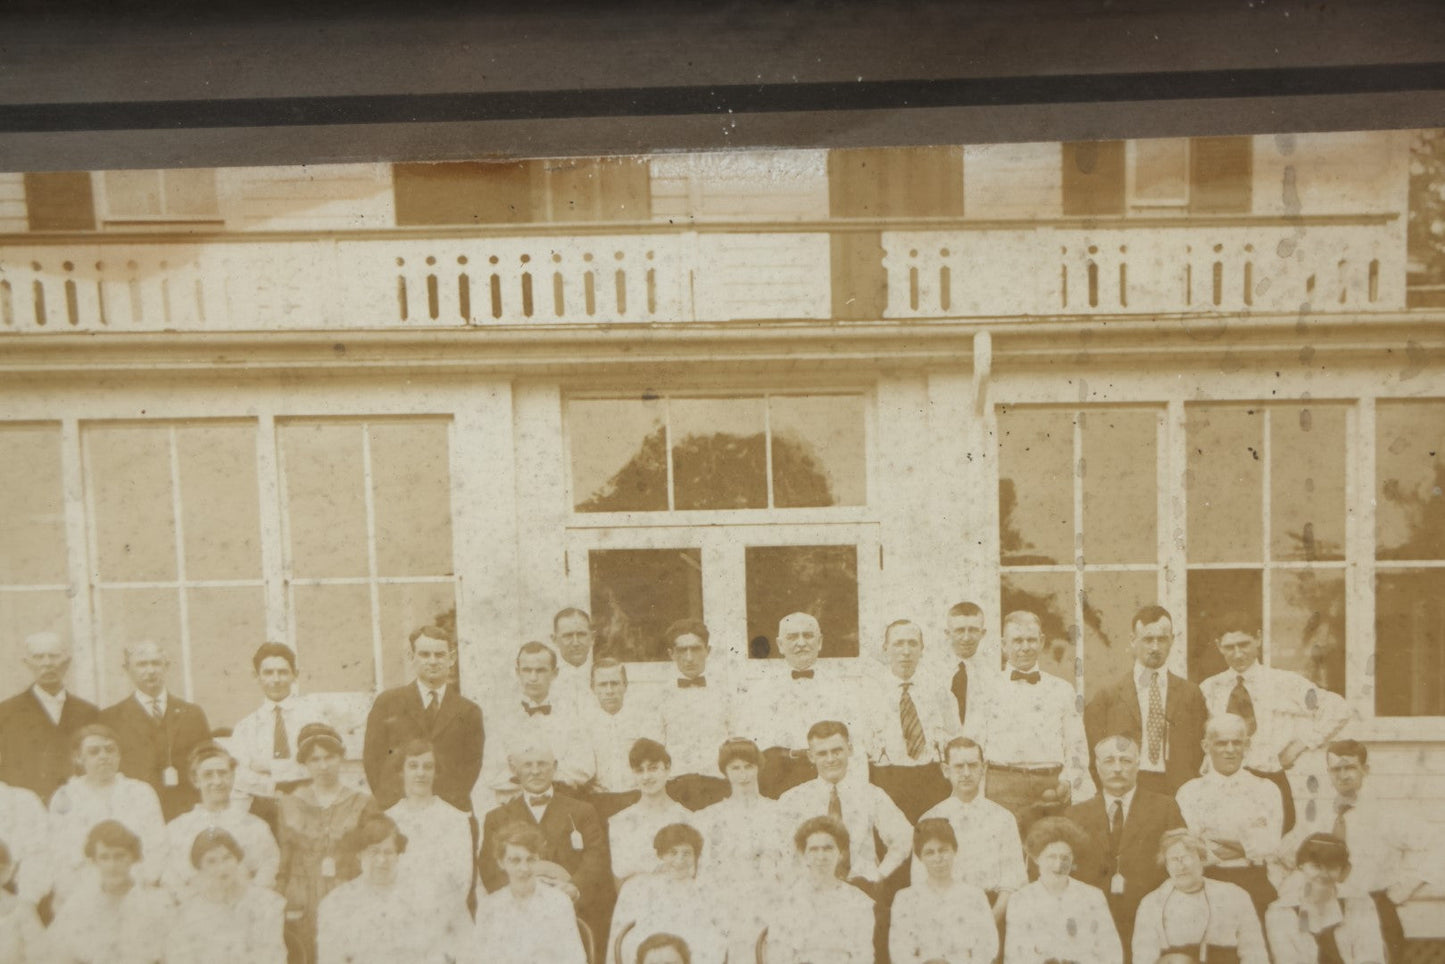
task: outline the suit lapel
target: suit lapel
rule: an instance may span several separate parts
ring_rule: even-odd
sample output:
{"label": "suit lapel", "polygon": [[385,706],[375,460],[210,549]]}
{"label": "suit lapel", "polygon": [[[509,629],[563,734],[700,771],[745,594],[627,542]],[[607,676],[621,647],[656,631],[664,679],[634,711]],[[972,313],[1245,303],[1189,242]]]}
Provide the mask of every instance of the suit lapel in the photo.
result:
{"label": "suit lapel", "polygon": [[1123,691],[1121,695],[1124,703],[1124,711],[1132,726],[1142,734],[1142,721],[1139,704],[1139,696],[1136,679],[1132,666],[1124,683]]}
{"label": "suit lapel", "polygon": [[1183,691],[1182,684],[1186,681],[1170,672],[1166,677],[1168,690],[1165,706],[1165,720],[1172,724],[1179,721],[1178,713],[1182,712],[1180,695]]}
{"label": "suit lapel", "polygon": [[448,685],[439,707],[435,724],[431,732],[434,737],[444,731],[449,724],[458,714],[460,710],[462,697],[457,693],[454,685]]}

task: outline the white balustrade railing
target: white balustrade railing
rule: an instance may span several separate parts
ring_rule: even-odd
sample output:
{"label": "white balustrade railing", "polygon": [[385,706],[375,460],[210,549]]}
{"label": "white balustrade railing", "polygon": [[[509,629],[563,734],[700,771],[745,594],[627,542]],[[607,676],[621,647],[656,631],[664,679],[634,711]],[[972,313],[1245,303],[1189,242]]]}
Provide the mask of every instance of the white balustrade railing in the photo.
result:
{"label": "white balustrade railing", "polygon": [[1141,314],[1391,310],[1405,307],[1405,246],[1397,223],[1276,224],[1122,226],[1094,229],[1048,225],[1025,229],[905,231],[883,233],[888,289],[887,318],[960,317],[1010,315]]}

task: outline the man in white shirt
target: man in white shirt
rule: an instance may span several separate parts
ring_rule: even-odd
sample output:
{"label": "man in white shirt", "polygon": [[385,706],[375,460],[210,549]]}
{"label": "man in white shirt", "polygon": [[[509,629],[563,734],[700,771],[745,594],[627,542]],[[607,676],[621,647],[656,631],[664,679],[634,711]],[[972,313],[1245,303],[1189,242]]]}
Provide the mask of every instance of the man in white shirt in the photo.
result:
{"label": "man in white shirt", "polygon": [[628,685],[626,666],[616,659],[602,657],[592,664],[592,690],[595,700],[582,714],[582,731],[590,742],[595,765],[595,776],[587,799],[602,818],[607,819],[634,802],[638,798],[636,776],[629,762],[629,753],[637,740],[656,736],[658,725],[656,716],[640,703],[627,699]]}
{"label": "man in white shirt", "polygon": [[1177,802],[1188,828],[1203,838],[1209,850],[1208,876],[1240,886],[1248,892],[1260,916],[1277,895],[1269,877],[1269,864],[1279,852],[1282,833],[1282,803],[1273,783],[1249,772],[1242,764],[1248,753],[1250,741],[1246,720],[1229,713],[1212,718],[1206,726],[1204,747],[1210,766],[1204,775],[1186,783],[1177,794]]}
{"label": "man in white shirt", "polygon": [[[940,818],[948,820],[958,840],[959,859],[954,864],[954,878],[978,887],[988,895],[996,921],[1003,921],[1009,896],[1028,882],[1017,820],[1009,810],[989,800],[980,792],[985,770],[983,750],[973,739],[958,736],[947,744],[942,769],[952,788],[950,796],[926,812],[921,819]],[[927,875],[915,857],[912,873],[913,881],[923,881]]]}
{"label": "man in white shirt", "polygon": [[1003,623],[1003,649],[1007,664],[989,695],[987,717],[981,730],[988,768],[985,792],[989,799],[1009,809],[1022,823],[1091,798],[1096,791],[1088,770],[1089,753],[1075,686],[1038,668],[1038,659],[1045,641],[1040,619],[1029,611],[1015,611],[1005,616]]}
{"label": "man in white shirt", "polygon": [[1382,933],[1392,961],[1402,961],[1404,936],[1398,909],[1427,882],[1421,872],[1430,865],[1430,853],[1421,838],[1420,825],[1382,800],[1366,787],[1369,771],[1367,746],[1357,741],[1345,740],[1330,743],[1325,754],[1332,791],[1307,801],[1300,809],[1300,819],[1281,844],[1279,859],[1286,868],[1293,868],[1297,848],[1310,834],[1329,833],[1347,842],[1351,867],[1349,884],[1372,897],[1379,914]]}
{"label": "man in white shirt", "polygon": [[264,697],[261,706],[236,724],[226,745],[237,762],[235,793],[250,798],[252,811],[274,826],[276,797],[292,790],[310,777],[307,771],[296,759],[296,739],[304,725],[323,721],[319,712],[307,701],[293,692],[298,672],[296,655],[289,646],[276,642],[265,642],[253,654],[253,670]]}
{"label": "man in white shirt", "polygon": [[1287,774],[1303,752],[1322,747],[1337,736],[1354,715],[1343,697],[1296,673],[1262,665],[1260,635],[1257,622],[1246,614],[1234,613],[1222,620],[1216,645],[1230,668],[1205,680],[1200,686],[1211,718],[1229,712],[1246,720],[1251,738],[1245,768],[1275,783],[1282,797],[1285,832],[1293,827],[1295,820],[1293,793]]}
{"label": "man in white shirt", "polygon": [[[558,674],[558,656],[552,648],[538,641],[529,641],[519,648],[515,668],[520,691],[517,699],[504,701],[486,709],[486,723],[489,739],[478,789],[490,790],[495,796],[495,804],[500,805],[514,798],[519,791],[508,764],[508,758],[527,746],[552,747],[556,754],[555,782],[576,794],[593,778],[595,765],[590,744],[582,733],[578,714],[568,702],[552,699],[552,689]],[[479,801],[478,813],[492,808]]]}
{"label": "man in white shirt", "polygon": [[673,776],[667,788],[671,796],[690,810],[697,811],[728,796],[728,782],[718,775],[718,754],[723,743],[733,735],[733,717],[725,689],[705,674],[710,650],[710,636],[707,627],[699,620],[683,619],[668,627],[665,637],[677,675],[674,681],[663,690],[658,707],[663,742],[673,759]]}
{"label": "man in white shirt", "polygon": [[953,605],[946,614],[945,632],[958,664],[950,682],[950,691],[956,702],[960,724],[965,734],[973,735],[974,725],[982,716],[987,701],[986,692],[997,676],[997,657],[980,653],[980,646],[987,632],[983,610],[976,603],[965,601]]}
{"label": "man in white shirt", "polygon": [[887,792],[912,824],[923,812],[949,795],[949,785],[939,765],[942,748],[961,730],[955,697],[935,681],[917,676],[924,649],[922,629],[909,620],[897,620],[885,628],[883,650],[889,672],[866,689],[867,700],[863,714],[871,723],[867,749],[871,763],[870,780]]}
{"label": "man in white shirt", "polygon": [[[904,862],[911,852],[912,828],[905,816],[882,789],[859,777],[849,778],[849,763],[853,752],[847,726],[841,722],[830,720],[816,723],[807,734],[809,759],[817,770],[818,777],[792,788],[782,795],[778,803],[799,822],[811,817],[828,816],[840,821],[848,829],[851,845],[849,879],[863,882],[870,892]],[[881,858],[875,844],[875,832],[882,841],[885,849]]]}
{"label": "man in white shirt", "polygon": [[559,655],[557,676],[551,691],[551,698],[554,703],[566,703],[571,712],[578,715],[594,701],[591,686],[591,674],[595,644],[595,635],[590,616],[586,611],[575,607],[561,609],[553,618],[552,647]]}
{"label": "man in white shirt", "polygon": [[[824,638],[816,617],[800,612],[785,615],[778,625],[777,644],[784,661],[766,663],[765,674],[751,689],[743,724],[765,755],[759,782],[763,795],[778,799],[784,791],[816,777],[816,770],[809,761],[807,733],[812,725],[823,720],[847,720],[857,718],[860,700],[857,687],[834,666],[818,662]],[[867,764],[860,740],[857,763],[860,768]]]}

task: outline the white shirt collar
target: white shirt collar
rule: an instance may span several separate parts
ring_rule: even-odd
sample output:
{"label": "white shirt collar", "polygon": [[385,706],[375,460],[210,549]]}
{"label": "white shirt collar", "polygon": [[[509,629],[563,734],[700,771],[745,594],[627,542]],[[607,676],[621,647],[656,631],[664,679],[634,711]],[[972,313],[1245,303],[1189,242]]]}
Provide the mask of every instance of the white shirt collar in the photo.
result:
{"label": "white shirt collar", "polygon": [[53,695],[46,691],[37,684],[30,688],[45,709],[57,722],[62,712],[67,696],[67,692],[63,687],[58,693]]}
{"label": "white shirt collar", "polygon": [[419,679],[415,681],[424,709],[429,701],[430,693],[434,691],[437,695],[438,704],[444,701],[447,687],[446,682],[435,687],[428,686]]}
{"label": "white shirt collar", "polygon": [[1135,787],[1126,792],[1122,797],[1113,796],[1105,791],[1102,794],[1105,806],[1106,816],[1112,817],[1112,812],[1115,801],[1120,801],[1123,805],[1123,810],[1126,817],[1130,813],[1137,788]]}
{"label": "white shirt collar", "polygon": [[1140,691],[1147,691],[1150,675],[1157,672],[1161,691],[1167,686],[1168,674],[1167,668],[1153,669],[1136,662],[1134,666],[1136,684]]}
{"label": "white shirt collar", "polygon": [[289,693],[282,701],[274,701],[268,698],[263,705],[263,709],[268,713],[274,714],[275,709],[278,707],[282,709],[283,713],[289,711],[295,706],[295,693]]}

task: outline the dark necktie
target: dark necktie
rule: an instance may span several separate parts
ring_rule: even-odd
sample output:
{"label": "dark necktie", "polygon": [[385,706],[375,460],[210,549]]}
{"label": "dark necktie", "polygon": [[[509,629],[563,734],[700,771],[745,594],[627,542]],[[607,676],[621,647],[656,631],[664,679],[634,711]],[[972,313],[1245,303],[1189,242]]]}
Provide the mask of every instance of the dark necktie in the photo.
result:
{"label": "dark necktie", "polygon": [[287,759],[291,758],[291,753],[287,731],[281,706],[276,705],[274,711],[273,752],[273,759]]}
{"label": "dark necktie", "polygon": [[901,686],[900,707],[900,721],[908,755],[913,759],[919,758],[924,752],[927,746],[923,728],[916,705],[909,692],[912,682],[903,682]]}
{"label": "dark necktie", "polygon": [[1035,685],[1040,682],[1041,675],[1040,671],[1023,672],[1015,670],[1011,672],[1010,681],[1018,681],[1022,680],[1030,685]]}
{"label": "dark necktie", "polygon": [[425,708],[425,713],[428,731],[434,730],[439,710],[439,704],[438,693],[434,688],[429,691],[428,703]]}
{"label": "dark necktie", "polygon": [[1336,933],[1337,929],[1340,925],[1336,924],[1321,931],[1316,935],[1318,964],[1347,964],[1338,945]]}
{"label": "dark necktie", "polygon": [[527,802],[530,808],[544,808],[549,805],[552,798],[550,794],[535,796],[527,796]]}
{"label": "dark necktie", "polygon": [[1338,798],[1335,803],[1336,816],[1332,828],[1333,835],[1348,843],[1346,819],[1346,815],[1355,805],[1353,801]]}
{"label": "dark necktie", "polygon": [[1248,726],[1248,733],[1253,736],[1257,726],[1252,699],[1246,687],[1243,674],[1237,674],[1235,686],[1230,693],[1226,708],[1227,712],[1238,716],[1244,719]]}
{"label": "dark necktie", "polygon": [[158,698],[153,698],[149,700],[150,706],[150,712],[153,719],[157,724],[163,723],[164,717],[164,713],[162,709]]}
{"label": "dark necktie", "polygon": [[1122,838],[1124,822],[1124,814],[1122,800],[1115,799],[1111,809],[1109,834],[1113,853],[1117,856],[1120,850],[1120,845]]}
{"label": "dark necktie", "polygon": [[792,670],[791,675],[793,679],[813,679],[815,675],[815,671],[811,669],[806,670]]}
{"label": "dark necktie", "polygon": [[951,691],[957,701],[960,725],[965,721],[967,708],[968,680],[968,672],[966,664],[960,661],[951,685]]}
{"label": "dark necktie", "polygon": [[550,704],[541,704],[534,706],[523,703],[523,706],[528,716],[531,717],[538,714],[545,715],[550,715],[551,709]]}
{"label": "dark necktie", "polygon": [[1158,765],[1163,753],[1163,743],[1165,731],[1165,720],[1162,699],[1158,683],[1158,671],[1151,671],[1148,696],[1148,714],[1146,725],[1147,744],[1150,763]]}
{"label": "dark necktie", "polygon": [[830,784],[830,797],[828,803],[827,816],[842,823],[842,806],[837,784]]}
{"label": "dark necktie", "polygon": [[680,678],[676,681],[678,688],[700,688],[706,686],[706,680],[702,675],[694,678]]}

